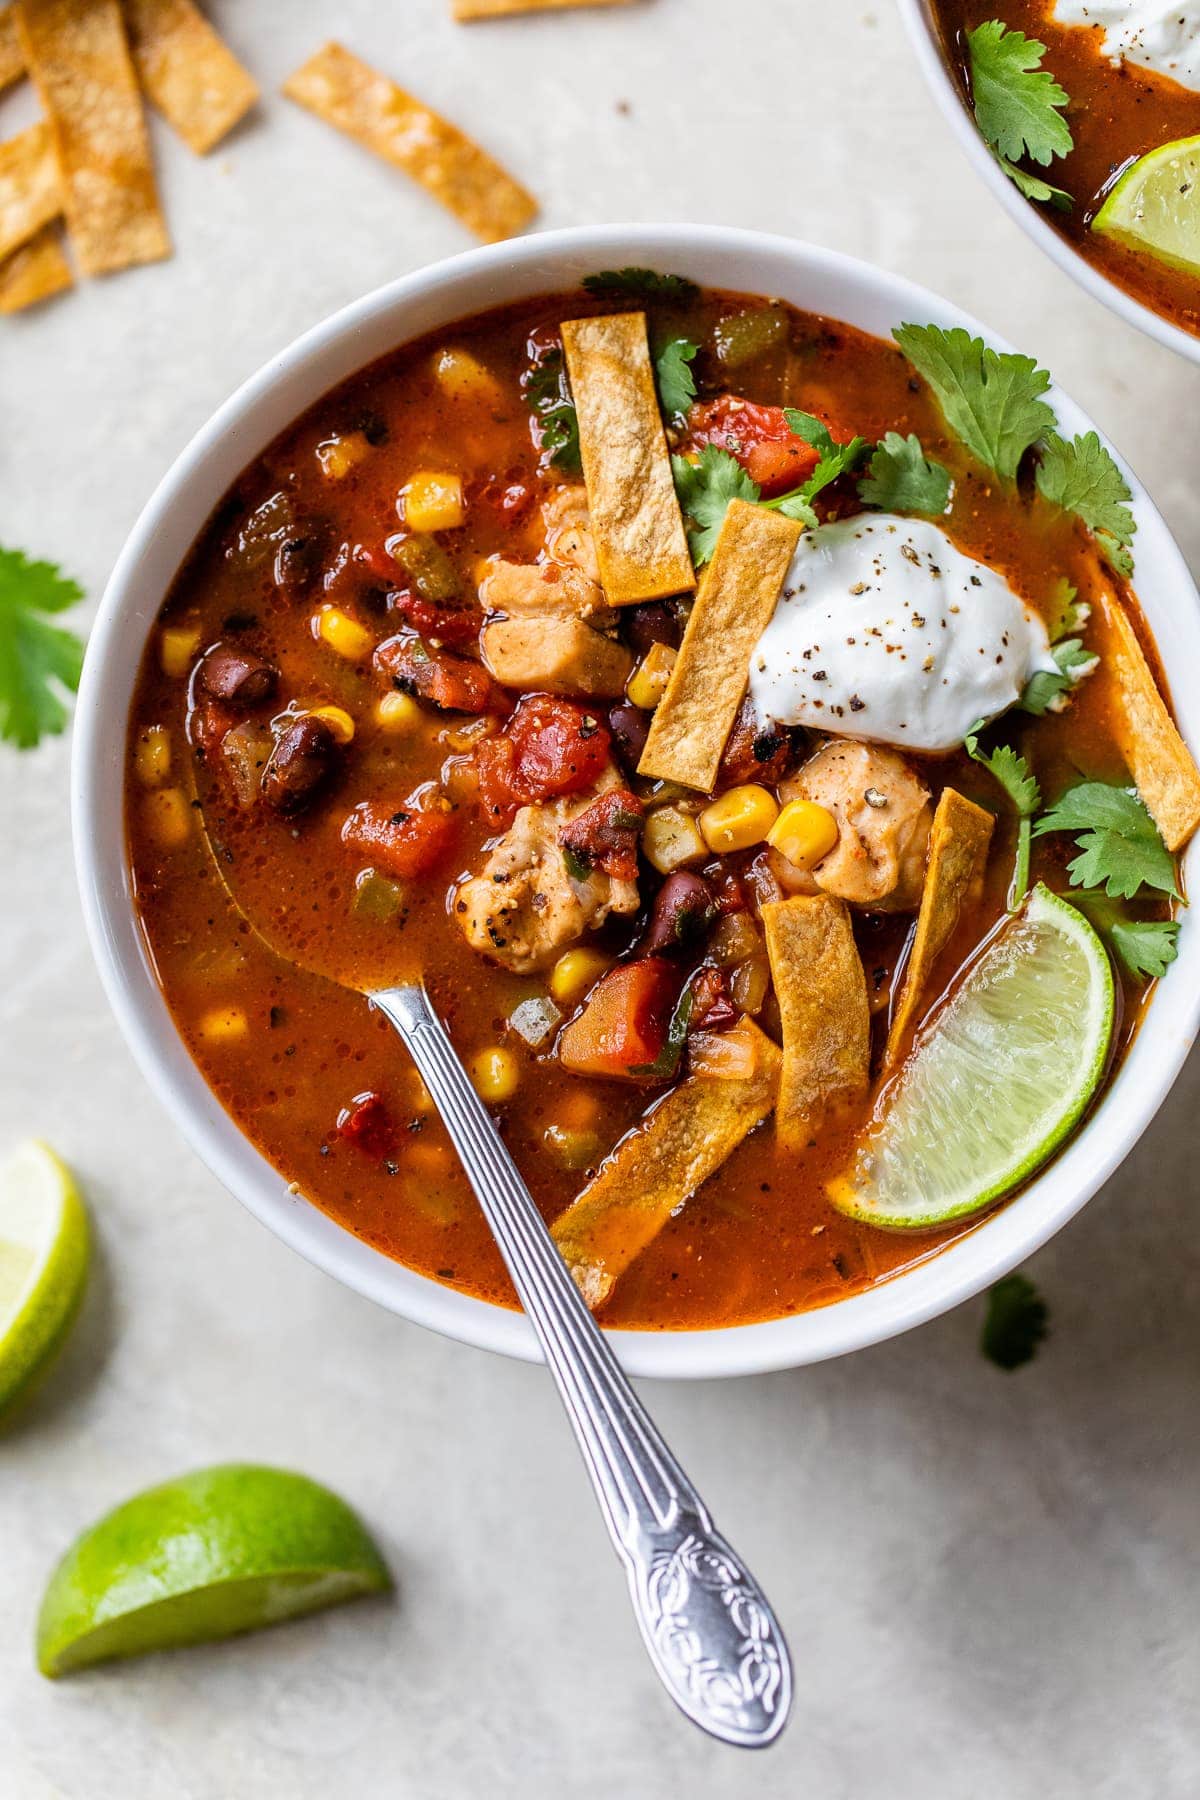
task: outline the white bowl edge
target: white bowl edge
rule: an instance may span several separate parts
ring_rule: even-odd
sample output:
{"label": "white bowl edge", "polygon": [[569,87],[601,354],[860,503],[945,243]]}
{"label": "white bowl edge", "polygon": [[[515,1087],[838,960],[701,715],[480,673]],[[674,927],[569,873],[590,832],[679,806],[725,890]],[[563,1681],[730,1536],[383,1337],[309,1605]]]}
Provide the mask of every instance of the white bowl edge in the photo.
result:
{"label": "white bowl edge", "polygon": [[[320,395],[394,346],[490,305],[574,285],[586,271],[630,263],[677,269],[713,286],[770,294],[884,337],[903,319],[963,326],[1003,350],[1009,345],[930,292],[847,256],[763,233],[713,227],[605,226],[548,233],[471,252],[400,279],[348,306],[282,351],[226,401],[177,459],[148,502],[117,561],[96,619],[79,694],[72,765],[72,826],[84,916],[103,983],[120,1025],[149,1084],[213,1173],[256,1217],[313,1264],[404,1317],[471,1344],[533,1361],[541,1354],[523,1316],[458,1293],[381,1255],[301,1198],[247,1140],[214,1096],[173,1026],[136,919],[125,852],[123,781],[127,714],[144,641],[182,559],[232,480],[271,440]],[[1182,1066],[1200,1023],[1200,934],[1185,925],[1177,961],[1113,1083],[1080,1134],[1021,1195],[963,1239],[905,1274],[832,1306],[763,1323],[703,1331],[609,1333],[612,1344],[631,1375],[708,1379],[804,1365],[873,1344],[949,1310],[1007,1273],[1060,1229],[1111,1175],[1152,1120]],[[1123,463],[1134,493],[1140,592],[1167,671],[1200,666],[1200,604],[1180,551],[1136,477]],[[1047,395],[1071,433],[1096,428],[1068,397],[1055,387]],[[1200,701],[1181,688],[1181,728],[1193,749],[1200,741]],[[1199,841],[1184,860],[1189,873],[1200,855]]]}

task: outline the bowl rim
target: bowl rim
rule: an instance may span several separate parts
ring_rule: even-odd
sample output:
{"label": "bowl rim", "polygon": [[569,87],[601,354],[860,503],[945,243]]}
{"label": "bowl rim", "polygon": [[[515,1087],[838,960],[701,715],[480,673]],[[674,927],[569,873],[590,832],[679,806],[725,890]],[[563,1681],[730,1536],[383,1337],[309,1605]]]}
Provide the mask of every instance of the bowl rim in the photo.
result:
{"label": "bowl rim", "polygon": [[[576,227],[470,251],[410,273],[360,298],[311,328],[260,368],[219,407],[174,460],[132,528],[105,590],[87,652],[77,707],[71,773],[73,835],[82,909],[101,980],[125,1039],[152,1090],[206,1165],[261,1223],[324,1272],[409,1320],[478,1347],[536,1362],[541,1352],[524,1316],[442,1285],[384,1256],[293,1191],[223,1109],[174,1027],[137,919],[125,849],[123,794],[128,708],[143,647],[168,586],[205,519],[240,471],[303,409],[382,351],[364,346],[374,337],[397,348],[427,328],[402,319],[425,308],[447,325],[485,305],[574,285],[582,271],[625,262],[684,268],[711,285],[774,293],[846,321],[920,319],[970,329],[1001,351],[1011,347],[962,310],[920,286],[839,252],[763,232],[708,225]],[[1181,1069],[1200,1025],[1200,934],[1184,926],[1172,980],[1162,984],[1116,1078],[1079,1133],[1021,1194],[959,1241],[862,1294],[810,1311],[753,1324],[696,1331],[610,1331],[609,1340],[631,1375],[714,1378],[801,1366],[872,1345],[937,1316],[984,1289],[1040,1247],[1094,1196],[1148,1126]],[[1150,578],[1145,606],[1167,671],[1200,663],[1200,600],[1181,553],[1138,478],[1118,456],[1134,495],[1140,566]],[[1068,433],[1099,428],[1053,384],[1047,394]],[[1182,691],[1179,725],[1193,747],[1200,741],[1200,700]],[[342,372],[320,378],[321,361]],[[1188,853],[1200,865],[1200,838]]]}
{"label": "bowl rim", "polygon": [[1099,272],[1041,216],[1036,204],[1024,198],[990,153],[955,83],[928,0],[896,0],[914,52],[925,79],[963,152],[1008,213],[1055,263],[1098,302],[1153,339],[1196,363],[1200,363],[1200,340],[1124,290],[1107,276]]}

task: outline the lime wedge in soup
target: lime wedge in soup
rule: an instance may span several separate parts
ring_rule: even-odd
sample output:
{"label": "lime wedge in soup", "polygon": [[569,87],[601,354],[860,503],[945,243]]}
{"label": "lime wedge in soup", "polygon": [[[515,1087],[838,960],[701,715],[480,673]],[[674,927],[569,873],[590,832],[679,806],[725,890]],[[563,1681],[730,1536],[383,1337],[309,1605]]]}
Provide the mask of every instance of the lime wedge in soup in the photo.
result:
{"label": "lime wedge in soup", "polygon": [[85,1209],[69,1170],[45,1144],[32,1140],[21,1146],[0,1171],[0,1413],[18,1399],[49,1364],[67,1336],[85,1288],[89,1256],[89,1233]]}
{"label": "lime wedge in soup", "polygon": [[1200,136],[1172,141],[1142,156],[1120,177],[1092,222],[1093,230],[1192,274],[1200,274]]}
{"label": "lime wedge in soup", "polygon": [[214,1640],[273,1624],[391,1587],[390,1573],[366,1529],[344,1501],[324,1487],[298,1474],[258,1465],[229,1464],[198,1471],[143,1492],[104,1517],[76,1540],[54,1573],[43,1599],[37,1630],[37,1661],[43,1673],[53,1678],[105,1660]]}
{"label": "lime wedge in soup", "polygon": [[1075,908],[1039,884],[1018,914],[989,939],[946,1004],[925,1029],[883,1100],[882,1112],[861,1143],[849,1172],[830,1183],[830,1198],[841,1213],[876,1225],[910,1229],[934,1227],[967,1216],[1005,1195],[1048,1159],[1081,1118],[1104,1073],[1113,1029],[1115,988],[1108,956],[1093,928]]}

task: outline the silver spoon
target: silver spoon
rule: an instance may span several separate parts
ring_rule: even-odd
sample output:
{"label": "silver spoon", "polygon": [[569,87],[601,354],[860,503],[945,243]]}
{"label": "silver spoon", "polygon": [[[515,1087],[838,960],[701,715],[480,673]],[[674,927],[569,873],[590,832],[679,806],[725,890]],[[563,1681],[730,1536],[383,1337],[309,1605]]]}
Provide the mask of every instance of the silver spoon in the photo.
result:
{"label": "silver spoon", "polygon": [[200,815],[213,866],[240,919],[280,959],[361,993],[388,1018],[403,1039],[435,1103],[500,1251],[558,1388],[587,1467],[612,1543],[625,1567],[634,1611],[647,1651],[667,1691],[693,1723],[724,1742],[751,1749],[768,1745],[784,1730],[792,1698],[792,1673],[786,1640],[760,1587],[713,1523],[706,1506],[658,1432],[585,1304],[507,1148],[421,985],[388,985],[383,970],[394,955],[394,936],[379,933],[376,953],[351,963],[338,951],[344,933],[324,921],[314,926],[311,908],[298,894],[279,891],[262,859],[243,852],[246,831],[233,830],[227,843],[209,835],[222,816],[217,791],[197,770]]}

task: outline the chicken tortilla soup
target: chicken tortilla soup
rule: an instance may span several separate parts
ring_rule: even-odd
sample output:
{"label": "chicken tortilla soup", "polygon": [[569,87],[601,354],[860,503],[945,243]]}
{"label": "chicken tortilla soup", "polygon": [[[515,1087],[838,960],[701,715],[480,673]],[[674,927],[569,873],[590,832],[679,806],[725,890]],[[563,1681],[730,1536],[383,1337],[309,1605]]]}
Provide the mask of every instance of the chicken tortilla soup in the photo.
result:
{"label": "chicken tortilla soup", "polygon": [[228,1112],[299,1193],[370,1244],[428,1276],[503,1305],[514,1303],[502,1263],[423,1086],[368,992],[392,981],[424,980],[590,1305],[612,1326],[713,1328],[776,1317],[847,1297],[931,1255],[1017,1189],[1070,1136],[1104,1087],[1176,951],[1180,851],[1200,820],[1200,778],[1175,728],[1133,589],[1134,520],[1123,475],[1097,437],[1061,435],[1042,369],[959,331],[899,320],[891,342],[770,299],[702,289],[684,276],[626,268],[455,324],[398,350],[320,400],[243,473],[195,544],[146,647],[129,730],[127,821],[137,905],[155,968],[180,1033]]}

